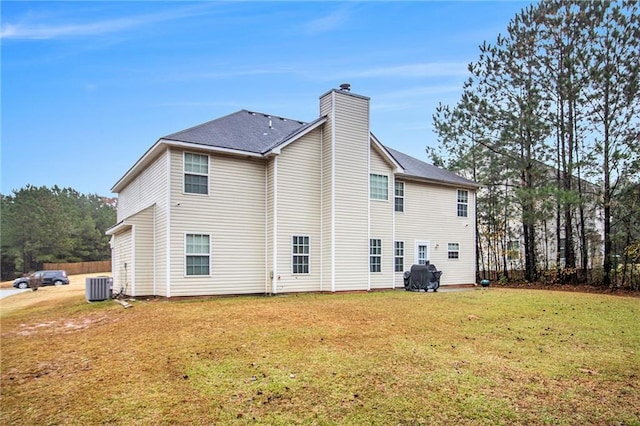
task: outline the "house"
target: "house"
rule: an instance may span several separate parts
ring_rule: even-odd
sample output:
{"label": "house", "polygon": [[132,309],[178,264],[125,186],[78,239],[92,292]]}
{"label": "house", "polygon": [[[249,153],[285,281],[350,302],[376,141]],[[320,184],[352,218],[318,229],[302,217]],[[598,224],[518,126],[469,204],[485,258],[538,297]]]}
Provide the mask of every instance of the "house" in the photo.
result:
{"label": "house", "polygon": [[320,95],[319,117],[309,123],[245,110],[160,138],[113,186],[112,191],[118,194],[117,224],[106,232],[111,235],[114,291],[133,296],[150,295],[168,297],[235,294],[357,291],[403,287],[403,273],[414,263],[432,262],[443,274],[440,285],[471,284],[475,282],[475,193],[479,185],[383,145],[370,131],[370,98],[350,92],[349,84]]}
{"label": "house", "polygon": [[[485,219],[480,218],[478,225],[478,257],[481,271],[510,272],[510,276],[516,276],[511,271],[524,272],[525,266],[525,243],[522,210],[518,204],[517,197],[520,181],[519,177],[508,176],[503,184],[484,187],[478,190],[478,208],[482,213],[484,205]],[[597,185],[577,176],[571,176],[571,187],[575,191],[576,205],[571,209],[572,237],[573,246],[577,268],[589,269],[602,264],[604,249],[604,229],[603,210],[599,196],[600,190]],[[565,212],[554,196],[544,196],[536,200],[534,225],[535,255],[538,268],[546,271],[566,267],[566,245]],[[557,188],[561,186],[561,171],[542,162],[534,161],[535,173],[535,186],[543,193],[557,193]],[[491,209],[489,197],[510,203],[510,208]],[[578,198],[578,188],[582,196]]]}

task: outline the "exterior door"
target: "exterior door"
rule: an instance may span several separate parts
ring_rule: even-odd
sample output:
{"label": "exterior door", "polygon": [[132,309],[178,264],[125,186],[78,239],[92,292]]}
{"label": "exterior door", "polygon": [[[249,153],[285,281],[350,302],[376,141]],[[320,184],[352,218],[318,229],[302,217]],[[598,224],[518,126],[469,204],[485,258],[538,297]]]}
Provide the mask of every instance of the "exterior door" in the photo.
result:
{"label": "exterior door", "polygon": [[415,246],[415,263],[423,265],[426,264],[429,259],[429,241],[416,241]]}

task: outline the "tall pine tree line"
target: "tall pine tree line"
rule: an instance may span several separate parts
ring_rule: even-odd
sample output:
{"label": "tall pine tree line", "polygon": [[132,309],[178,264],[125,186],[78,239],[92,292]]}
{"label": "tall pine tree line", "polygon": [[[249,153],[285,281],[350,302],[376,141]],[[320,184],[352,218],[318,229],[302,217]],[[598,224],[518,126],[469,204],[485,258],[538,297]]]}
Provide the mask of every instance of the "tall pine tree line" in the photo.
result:
{"label": "tall pine tree line", "polygon": [[[466,174],[484,186],[478,197],[478,270],[498,271],[507,278],[510,270],[522,268],[527,281],[537,281],[546,270],[554,269],[565,283],[586,279],[587,271],[600,267],[601,275],[591,278],[608,286],[630,281],[640,288],[640,275],[634,267],[619,269],[620,262],[627,265],[640,260],[637,255],[640,237],[638,204],[640,167],[640,104],[639,93],[640,71],[640,27],[637,3],[630,1],[619,3],[546,0],[524,9],[511,20],[504,35],[500,34],[494,43],[482,43],[478,60],[469,65],[470,77],[464,86],[463,94],[456,106],[440,105],[434,115],[434,125],[440,141],[439,149],[430,151],[434,161]],[[521,243],[525,259],[517,259]]]}
{"label": "tall pine tree line", "polygon": [[105,231],[116,222],[116,209],[108,200],[96,195],[84,195],[70,188],[48,187],[37,187],[29,185],[9,195],[1,195],[0,216],[2,279],[10,279],[17,275],[39,269],[43,263],[73,262],[105,260],[110,258],[109,237],[105,235]]}

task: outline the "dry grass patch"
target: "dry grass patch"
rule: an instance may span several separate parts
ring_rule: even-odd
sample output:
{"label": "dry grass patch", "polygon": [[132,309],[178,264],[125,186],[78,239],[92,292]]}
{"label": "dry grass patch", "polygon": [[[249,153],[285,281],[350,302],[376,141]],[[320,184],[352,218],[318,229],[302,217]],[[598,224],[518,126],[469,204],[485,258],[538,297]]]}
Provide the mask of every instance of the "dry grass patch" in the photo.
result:
{"label": "dry grass patch", "polygon": [[[2,422],[6,424],[523,424],[640,424],[640,356],[640,299],[587,294],[494,289],[487,291],[433,294],[398,292],[364,294],[251,297],[177,301],[136,301],[130,310],[111,302],[88,304],[77,294],[54,306],[38,304],[2,313]],[[31,297],[40,291],[14,297]]]}

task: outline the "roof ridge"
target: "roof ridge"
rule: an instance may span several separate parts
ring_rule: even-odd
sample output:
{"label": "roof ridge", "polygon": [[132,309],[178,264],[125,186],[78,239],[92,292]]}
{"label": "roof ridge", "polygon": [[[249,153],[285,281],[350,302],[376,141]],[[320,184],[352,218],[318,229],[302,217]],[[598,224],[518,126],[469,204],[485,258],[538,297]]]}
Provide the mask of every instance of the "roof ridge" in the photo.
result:
{"label": "roof ridge", "polygon": [[239,110],[220,117],[198,124],[176,132],[174,132],[160,138],[161,139],[167,139],[171,136],[182,133],[185,133],[205,126],[209,124],[240,113],[244,111],[250,112],[244,109]]}

